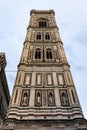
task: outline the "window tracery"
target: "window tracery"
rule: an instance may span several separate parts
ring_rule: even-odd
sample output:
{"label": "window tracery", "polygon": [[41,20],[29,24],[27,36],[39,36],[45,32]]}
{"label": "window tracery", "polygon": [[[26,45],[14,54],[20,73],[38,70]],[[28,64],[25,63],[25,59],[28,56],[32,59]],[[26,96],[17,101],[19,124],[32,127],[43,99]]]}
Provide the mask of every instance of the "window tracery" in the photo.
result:
{"label": "window tracery", "polygon": [[47,27],[47,22],[45,20],[41,20],[40,22],[39,20],[39,27],[43,28]]}
{"label": "window tracery", "polygon": [[36,38],[37,40],[41,40],[41,34],[37,34]]}
{"label": "window tracery", "polygon": [[33,58],[34,62],[36,59],[37,62],[41,61],[46,62],[44,61],[48,62],[47,61],[49,62],[54,60],[54,51],[53,53],[52,49],[49,48],[45,49],[44,45],[41,49],[41,46],[40,48],[36,48],[33,52],[34,52]]}
{"label": "window tracery", "polygon": [[50,36],[49,33],[46,33],[45,36],[45,40],[50,40]]}
{"label": "window tracery", "polygon": [[53,58],[52,51],[51,49],[47,49],[46,52],[46,58],[48,59],[52,59]]}
{"label": "window tracery", "polygon": [[41,48],[40,50],[39,48],[35,50],[35,59],[41,59]]}

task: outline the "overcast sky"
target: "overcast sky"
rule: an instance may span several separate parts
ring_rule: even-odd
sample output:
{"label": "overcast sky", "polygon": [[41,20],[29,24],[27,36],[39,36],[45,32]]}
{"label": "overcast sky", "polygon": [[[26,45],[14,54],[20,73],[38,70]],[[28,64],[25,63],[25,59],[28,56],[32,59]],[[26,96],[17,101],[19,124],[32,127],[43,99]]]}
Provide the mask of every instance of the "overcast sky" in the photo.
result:
{"label": "overcast sky", "polygon": [[17,66],[19,62],[23,46],[23,42],[24,42],[27,30],[28,24],[29,24],[30,12],[31,9],[36,9],[47,10],[51,9],[55,10],[55,14],[57,25],[58,25],[61,37],[68,60],[69,63],[71,67],[71,70],[76,88],[77,92],[82,108],[85,118],[87,118],[87,0],[30,0],[4,0],[0,0],[0,52],[5,52],[7,61],[6,72],[8,84],[11,94],[13,88],[16,75],[17,67]]}

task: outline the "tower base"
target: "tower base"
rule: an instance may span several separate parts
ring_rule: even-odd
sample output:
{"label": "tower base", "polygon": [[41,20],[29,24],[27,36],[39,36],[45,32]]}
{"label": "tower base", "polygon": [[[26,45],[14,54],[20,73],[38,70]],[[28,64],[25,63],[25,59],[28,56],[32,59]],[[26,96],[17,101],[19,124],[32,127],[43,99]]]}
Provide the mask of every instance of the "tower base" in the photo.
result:
{"label": "tower base", "polygon": [[83,118],[79,119],[77,119],[69,120],[71,119],[67,120],[46,120],[48,119],[40,120],[23,120],[9,119],[5,120],[4,123],[2,130],[87,130],[87,120],[86,120]]}

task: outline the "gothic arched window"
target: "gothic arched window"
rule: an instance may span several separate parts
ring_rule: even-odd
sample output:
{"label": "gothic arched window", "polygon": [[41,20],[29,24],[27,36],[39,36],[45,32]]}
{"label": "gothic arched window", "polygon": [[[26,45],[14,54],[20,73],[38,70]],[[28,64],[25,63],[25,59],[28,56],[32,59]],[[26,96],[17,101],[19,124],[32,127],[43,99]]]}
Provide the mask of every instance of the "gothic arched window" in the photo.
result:
{"label": "gothic arched window", "polygon": [[41,34],[39,32],[36,37],[37,40],[41,40]]}
{"label": "gothic arched window", "polygon": [[36,49],[35,54],[35,59],[41,59],[41,50],[40,49]]}
{"label": "gothic arched window", "polygon": [[46,33],[45,36],[45,40],[50,40],[50,36],[49,33]]}
{"label": "gothic arched window", "polygon": [[53,58],[52,54],[52,50],[51,49],[47,49],[46,54],[46,58],[48,59],[52,59]]}
{"label": "gothic arched window", "polygon": [[46,27],[47,27],[47,22],[45,21],[39,21],[39,27],[43,28]]}

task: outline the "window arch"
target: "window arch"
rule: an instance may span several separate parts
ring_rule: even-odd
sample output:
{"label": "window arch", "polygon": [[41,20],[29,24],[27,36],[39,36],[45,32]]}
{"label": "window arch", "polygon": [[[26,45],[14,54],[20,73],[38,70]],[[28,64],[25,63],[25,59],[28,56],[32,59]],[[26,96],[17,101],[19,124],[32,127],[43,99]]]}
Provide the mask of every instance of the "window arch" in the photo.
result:
{"label": "window arch", "polygon": [[48,26],[48,19],[43,18],[39,18],[41,19],[38,19],[38,27],[43,28],[49,27]]}
{"label": "window arch", "polygon": [[35,59],[41,59],[41,49],[36,49],[35,54]]}
{"label": "window arch", "polygon": [[43,28],[46,27],[47,27],[47,22],[45,20],[41,20],[40,22],[39,20],[39,27]]}
{"label": "window arch", "polygon": [[49,33],[46,33],[45,36],[45,40],[50,40],[50,36]]}
{"label": "window arch", "polygon": [[47,49],[46,52],[46,58],[48,59],[52,59],[53,58],[52,51],[51,49]]}
{"label": "window arch", "polygon": [[36,36],[37,41],[38,40],[41,40],[42,39],[41,32],[38,32]]}
{"label": "window arch", "polygon": [[37,34],[37,40],[41,40],[41,34]]}

